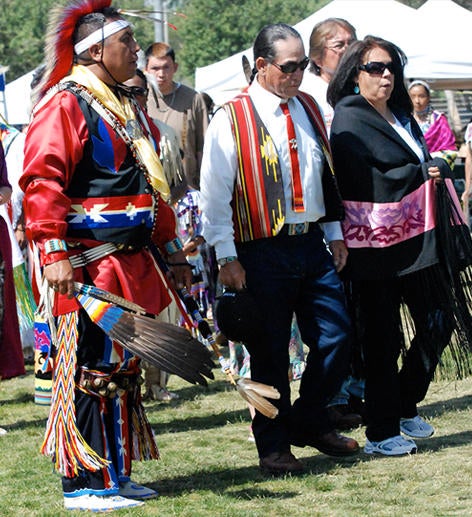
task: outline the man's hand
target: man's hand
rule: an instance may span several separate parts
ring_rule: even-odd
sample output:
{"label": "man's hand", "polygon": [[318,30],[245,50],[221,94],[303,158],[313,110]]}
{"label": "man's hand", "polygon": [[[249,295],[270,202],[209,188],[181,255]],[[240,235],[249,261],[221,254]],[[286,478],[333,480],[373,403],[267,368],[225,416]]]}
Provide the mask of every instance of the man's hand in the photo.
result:
{"label": "man's hand", "polygon": [[192,238],[185,243],[183,247],[183,251],[186,256],[191,254],[197,251],[199,245],[203,244],[205,242],[203,237],[201,236],[197,236]]}
{"label": "man's hand", "polygon": [[167,261],[170,268],[170,278],[174,285],[176,289],[181,289],[185,286],[189,293],[191,289],[192,277],[192,269],[190,265],[187,261],[183,250],[179,250],[179,251],[173,254],[168,256]]}
{"label": "man's hand", "polygon": [[333,262],[337,272],[339,272],[345,267],[347,259],[348,251],[346,246],[343,240],[334,240],[329,243],[329,247],[333,258]]}
{"label": "man's hand", "polygon": [[246,288],[246,274],[244,269],[241,264],[238,260],[236,260],[227,263],[220,267],[219,275],[219,279],[222,285],[231,289],[238,291],[242,290]]}
{"label": "man's hand", "polygon": [[69,299],[73,297],[74,293],[74,274],[72,266],[69,260],[67,259],[44,266],[44,275],[50,287],[55,291],[63,295],[67,295]]}

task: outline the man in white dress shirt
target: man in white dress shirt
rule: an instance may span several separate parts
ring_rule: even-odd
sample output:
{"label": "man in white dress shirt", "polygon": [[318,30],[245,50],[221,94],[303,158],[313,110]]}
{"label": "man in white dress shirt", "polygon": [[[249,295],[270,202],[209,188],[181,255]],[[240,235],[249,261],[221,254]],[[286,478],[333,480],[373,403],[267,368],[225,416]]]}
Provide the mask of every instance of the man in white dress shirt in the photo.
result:
{"label": "man in white dress shirt", "polygon": [[[291,445],[312,446],[329,455],[346,456],[358,452],[357,442],[336,433],[326,414],[326,403],[336,393],[348,368],[350,327],[341,283],[337,274],[345,265],[347,254],[339,222],[344,214],[331,164],[326,132],[318,107],[311,97],[298,91],[308,61],[300,35],[289,25],[275,24],[264,27],[256,38],[254,46],[255,77],[248,90],[231,101],[214,115],[206,135],[201,173],[202,208],[205,240],[214,246],[220,268],[219,279],[224,288],[236,291],[247,290],[260,307],[265,323],[261,340],[245,343],[251,355],[252,380],[274,385],[282,396],[276,403],[280,414],[272,420],[257,412],[252,425],[262,469],[276,474],[302,470],[302,465],[291,452]],[[299,398],[291,406],[288,374],[288,347],[293,314],[296,315],[303,342],[310,348],[306,369],[301,380]],[[324,238],[329,242],[331,254],[327,251]]]}

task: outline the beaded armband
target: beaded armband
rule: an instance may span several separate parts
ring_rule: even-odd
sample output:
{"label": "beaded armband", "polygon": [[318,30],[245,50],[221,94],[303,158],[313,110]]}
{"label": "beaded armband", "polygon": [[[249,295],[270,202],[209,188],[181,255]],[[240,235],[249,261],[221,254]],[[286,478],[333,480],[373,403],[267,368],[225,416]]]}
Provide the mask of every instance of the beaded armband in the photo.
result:
{"label": "beaded armband", "polygon": [[166,252],[170,255],[174,254],[183,249],[183,245],[180,239],[178,237],[166,243],[165,246]]}
{"label": "beaded armband", "polygon": [[66,251],[67,251],[67,247],[65,241],[60,239],[51,239],[47,241],[46,241],[44,245],[44,250],[47,255],[55,252]]}

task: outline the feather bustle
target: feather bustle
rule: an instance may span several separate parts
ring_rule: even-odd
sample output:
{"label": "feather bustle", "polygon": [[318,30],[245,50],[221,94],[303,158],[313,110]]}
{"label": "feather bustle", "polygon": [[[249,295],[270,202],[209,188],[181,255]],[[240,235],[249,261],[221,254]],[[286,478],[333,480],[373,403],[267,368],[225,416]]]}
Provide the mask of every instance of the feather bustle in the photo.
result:
{"label": "feather bustle", "polygon": [[[183,349],[180,341],[170,340],[165,337],[160,335],[158,329],[151,339],[135,333],[128,327],[118,325],[111,331],[115,333],[115,329],[119,329],[124,339],[138,344],[139,348],[145,348],[157,357],[160,353],[164,353],[174,361],[183,362],[189,367],[197,370],[202,369],[209,374],[213,365],[207,350],[197,341],[192,339],[189,346]],[[176,366],[172,367],[174,371]]]}

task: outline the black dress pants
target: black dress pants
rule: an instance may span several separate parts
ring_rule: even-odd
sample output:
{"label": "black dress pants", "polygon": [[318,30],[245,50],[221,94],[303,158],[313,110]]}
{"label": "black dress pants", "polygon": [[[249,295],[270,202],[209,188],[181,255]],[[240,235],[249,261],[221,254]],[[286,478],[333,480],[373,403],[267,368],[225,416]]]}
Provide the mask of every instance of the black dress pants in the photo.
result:
{"label": "black dress pants", "polygon": [[[406,277],[356,281],[352,284],[358,295],[360,326],[364,330],[361,337],[364,354],[366,375],[365,398],[367,417],[366,437],[372,441],[379,441],[400,434],[399,422],[401,418],[410,418],[417,415],[417,404],[424,399],[442,352],[449,342],[453,328],[453,320],[448,310],[442,303],[434,284],[427,284],[420,280],[419,274],[413,274]],[[404,341],[402,329],[409,324],[406,320],[401,321],[400,305],[402,300],[406,303],[414,324],[414,336],[399,369],[399,360]]]}
{"label": "black dress pants", "polygon": [[[254,241],[238,245],[238,258],[245,269],[248,289],[258,303],[265,323],[264,332],[265,339],[258,343],[246,343],[251,357],[251,379],[275,386],[281,394],[281,399],[273,402],[279,409],[279,416],[272,420],[257,412],[253,422],[253,430],[260,458],[275,452],[284,452],[290,449],[290,430],[295,428],[298,434],[309,436],[324,433],[332,429],[326,415],[325,405],[338,390],[348,371],[350,355],[350,321],[347,314],[342,284],[334,268],[332,258],[325,245],[321,229],[317,227],[306,234],[294,236],[283,235]],[[306,359],[306,367],[300,383],[299,397],[291,407],[288,373],[290,332],[293,314],[296,314],[302,340],[310,349]]]}

